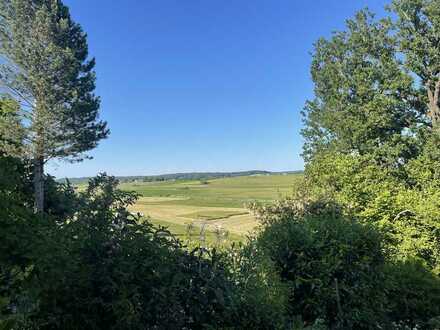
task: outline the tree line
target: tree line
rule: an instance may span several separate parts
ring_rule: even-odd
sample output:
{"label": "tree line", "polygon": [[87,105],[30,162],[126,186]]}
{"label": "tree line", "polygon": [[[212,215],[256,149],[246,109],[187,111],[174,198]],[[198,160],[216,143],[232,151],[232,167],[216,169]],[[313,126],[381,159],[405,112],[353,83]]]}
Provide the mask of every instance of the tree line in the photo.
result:
{"label": "tree line", "polygon": [[[189,180],[203,180],[223,178],[257,175],[271,175],[289,173],[301,173],[301,171],[293,172],[275,172],[255,170],[250,171],[230,172],[197,172],[177,173],[156,175],[144,176],[117,176],[117,179],[121,182],[154,182],[158,181]],[[76,184],[87,183],[90,178],[86,177],[81,178],[68,178],[67,180],[71,182]]]}

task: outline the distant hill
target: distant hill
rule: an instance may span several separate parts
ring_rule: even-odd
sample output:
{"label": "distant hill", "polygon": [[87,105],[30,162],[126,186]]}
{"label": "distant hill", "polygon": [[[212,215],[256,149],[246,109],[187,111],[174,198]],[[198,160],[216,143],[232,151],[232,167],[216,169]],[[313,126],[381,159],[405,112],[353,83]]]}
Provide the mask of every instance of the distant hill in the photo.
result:
{"label": "distant hill", "polygon": [[[302,173],[302,171],[295,171],[277,172],[254,170],[249,171],[231,172],[202,172],[180,173],[158,175],[146,176],[120,176],[116,178],[122,183],[131,182],[156,182],[161,181],[194,180],[205,180],[221,178],[236,177],[242,176],[263,175],[277,175]],[[67,178],[73,184],[79,184],[87,182],[91,177],[83,177],[79,178]],[[58,182],[65,182],[67,179],[59,179]]]}

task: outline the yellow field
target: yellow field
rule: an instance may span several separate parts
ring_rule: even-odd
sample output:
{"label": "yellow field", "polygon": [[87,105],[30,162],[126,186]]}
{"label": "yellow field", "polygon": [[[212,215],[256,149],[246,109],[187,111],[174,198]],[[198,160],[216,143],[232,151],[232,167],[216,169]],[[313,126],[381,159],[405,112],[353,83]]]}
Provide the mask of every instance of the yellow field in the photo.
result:
{"label": "yellow field", "polygon": [[[212,230],[217,226],[221,226],[233,233],[241,235],[245,234],[254,228],[257,224],[253,216],[251,216],[245,208],[204,207],[200,206],[183,205],[163,204],[157,202],[153,204],[149,202],[149,197],[141,197],[138,202],[130,210],[134,212],[139,212],[147,216],[151,217],[152,220],[159,220],[160,224],[164,225],[168,222],[175,224],[184,225],[192,222],[196,225],[200,225],[204,222],[206,222],[208,228]],[[195,215],[213,211],[218,212],[224,212],[224,216],[213,219],[207,219],[203,217],[198,217]],[[228,214],[242,213],[238,215],[230,215]]]}
{"label": "yellow field", "polygon": [[179,236],[185,236],[187,225],[191,224],[198,228],[204,226],[207,230],[212,232],[220,229],[230,233],[230,239],[235,240],[239,239],[252,231],[258,224],[256,220],[245,208],[245,204],[252,201],[258,201],[266,203],[290,194],[294,186],[298,184],[303,176],[299,174],[290,174],[288,175],[271,175],[253,176],[219,179],[211,180],[202,184],[198,181],[171,181],[155,183],[147,182],[139,182],[121,185],[121,189],[139,192],[141,196],[136,204],[131,207],[131,211],[140,213],[151,218],[152,222],[169,228],[170,231]]}

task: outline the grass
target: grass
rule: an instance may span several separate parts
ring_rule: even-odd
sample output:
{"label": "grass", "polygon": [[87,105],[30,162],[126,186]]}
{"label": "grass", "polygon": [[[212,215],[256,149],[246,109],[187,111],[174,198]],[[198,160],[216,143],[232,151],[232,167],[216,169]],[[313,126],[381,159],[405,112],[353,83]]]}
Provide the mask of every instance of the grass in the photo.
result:
{"label": "grass", "polygon": [[246,213],[248,212],[232,211],[217,210],[211,211],[212,210],[208,210],[206,211],[202,211],[181,215],[181,217],[188,218],[196,220],[216,220],[228,218],[232,217],[232,216],[248,214]]}
{"label": "grass", "polygon": [[[172,200],[160,202],[176,205],[182,205],[218,207],[229,207],[242,208],[245,203],[256,200],[263,201],[271,201],[291,193],[293,188],[303,176],[299,174],[292,174],[288,175],[273,175],[251,176],[209,180],[209,184],[200,184],[199,180],[189,181],[175,181],[144,183],[126,183],[121,185],[121,189],[136,191],[144,197],[154,197],[171,198]],[[177,196],[178,200],[174,200]]]}
{"label": "grass", "polygon": [[203,225],[207,230],[207,241],[216,240],[215,231],[221,230],[229,232],[229,240],[238,240],[254,230],[257,225],[255,218],[245,209],[245,204],[254,201],[267,203],[291,194],[294,187],[299,184],[302,178],[302,174],[291,174],[287,175],[259,175],[209,180],[205,183],[201,183],[200,180],[188,181],[142,182],[125,183],[120,185],[121,189],[138,192],[141,196],[136,204],[130,209],[150,217],[153,223],[167,227],[174,234],[182,238],[187,236],[187,227],[189,223],[193,224],[195,234]]}
{"label": "grass", "polygon": [[[201,228],[197,226],[191,231],[190,236],[188,235],[187,224],[180,224],[173,222],[169,222],[161,220],[152,220],[153,223],[158,226],[164,227],[172,233],[177,237],[183,241],[188,240],[195,242],[200,242],[200,232]],[[206,243],[211,244],[216,244],[217,240],[218,240],[217,236],[213,230],[207,230],[205,234]],[[238,235],[233,233],[229,233],[228,241],[235,242],[242,241],[244,238],[244,236]]]}

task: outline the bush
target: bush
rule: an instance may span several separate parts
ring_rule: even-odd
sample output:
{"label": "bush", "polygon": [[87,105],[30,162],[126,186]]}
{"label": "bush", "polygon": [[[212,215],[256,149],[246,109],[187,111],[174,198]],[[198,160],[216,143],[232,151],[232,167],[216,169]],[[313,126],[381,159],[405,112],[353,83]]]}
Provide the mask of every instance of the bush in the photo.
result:
{"label": "bush", "polygon": [[26,279],[26,272],[27,266],[31,263],[30,259],[31,249],[28,244],[32,236],[34,220],[33,214],[25,207],[27,198],[27,194],[25,190],[25,180],[24,176],[25,170],[25,166],[19,159],[6,156],[0,152],[0,267],[0,328],[10,329],[21,316],[21,310],[16,309],[13,314],[11,310]]}
{"label": "bush", "polygon": [[62,222],[69,218],[73,217],[75,213],[78,209],[80,201],[76,193],[74,188],[67,179],[65,183],[60,183],[56,181],[54,177],[47,175],[45,178],[45,196],[44,200],[45,202],[44,209],[46,214],[51,216],[52,219],[56,219],[57,222]]}
{"label": "bush", "polygon": [[329,327],[334,327],[366,329],[384,322],[385,298],[382,288],[383,278],[381,269],[385,260],[381,236],[371,228],[342,217],[308,215],[303,217],[284,218],[263,228],[257,237],[257,246],[274,261],[281,277],[291,287],[290,306],[290,313],[301,317],[306,325],[311,325],[318,319],[323,319]]}
{"label": "bush", "polygon": [[[118,190],[118,181],[104,174],[92,179],[84,191],[76,193],[68,186],[59,185],[48,177],[47,203],[49,214],[35,216],[27,211],[26,202],[16,204],[26,217],[21,217],[16,209],[1,219],[3,225],[10,224],[0,236],[0,275],[2,280],[0,288],[0,327],[24,329],[248,329],[282,329],[285,324],[286,294],[272,264],[267,258],[263,260],[250,245],[243,247],[235,247],[223,252],[199,248],[189,251],[164,228],[157,228],[147,221],[142,221],[128,212],[127,207],[136,200],[136,195]],[[11,185],[0,191],[11,192]]]}
{"label": "bush", "polygon": [[[397,259],[403,260],[416,258],[422,260],[428,269],[432,270],[435,274],[440,275],[440,224],[438,220],[440,215],[440,203],[438,167],[437,155],[430,151],[398,168],[387,168],[373,162],[369,158],[356,155],[326,154],[316,157],[313,162],[307,165],[305,185],[311,189],[305,192],[306,200],[313,201],[312,205],[318,203],[318,209],[325,210],[326,206],[320,201],[329,200],[340,205],[338,212],[357,219],[361,222],[369,224],[381,231],[386,237],[388,247]],[[428,143],[429,150],[434,149],[432,145]],[[277,209],[275,214],[280,214]]]}
{"label": "bush", "polygon": [[230,281],[235,284],[234,297],[234,302],[235,306],[233,319],[234,329],[285,329],[288,322],[288,316],[287,312],[288,304],[288,286],[281,281],[280,277],[277,273],[274,263],[266,256],[260,253],[255,240],[251,239],[246,244],[232,247],[226,251],[225,260],[229,274]]}
{"label": "bush", "polygon": [[48,215],[36,220],[33,238],[27,241],[30,257],[27,263],[26,279],[14,293],[15,300],[9,302],[10,314],[14,315],[18,311],[23,311],[22,326],[29,324],[38,329],[134,329],[156,328],[161,329],[199,329],[208,327],[217,328],[231,322],[229,310],[232,306],[232,285],[227,279],[226,272],[215,252],[202,255],[197,251],[190,253],[184,251],[179,242],[163,229],[157,229],[147,222],[141,223],[126,210],[126,206],[135,201],[136,195],[116,190],[117,180],[103,175],[91,180],[87,190],[79,194],[77,208],[72,216],[60,221]]}
{"label": "bush", "polygon": [[415,189],[402,189],[397,192],[383,191],[378,193],[376,197],[366,205],[364,210],[358,216],[364,222],[371,223],[386,235],[388,242],[388,246],[393,255],[394,259],[403,261],[416,259],[423,263],[427,269],[440,276],[440,224],[439,220],[440,214],[440,194],[438,189],[426,189],[422,191]]}
{"label": "bush", "polygon": [[439,329],[440,325],[440,278],[428,271],[420,261],[414,260],[408,260],[404,262],[398,262],[387,265],[386,270],[387,282],[387,289],[389,305],[389,319],[400,329]]}
{"label": "bush", "polygon": [[[251,205],[262,225],[256,239],[256,249],[273,261],[281,277],[291,287],[290,304],[290,316],[296,329],[321,327],[342,328],[433,329],[438,329],[440,317],[440,278],[428,261],[436,258],[439,245],[428,238],[436,236],[436,230],[430,231],[426,224],[435,224],[435,194],[411,201],[404,191],[395,199],[384,196],[380,206],[368,209],[378,211],[374,216],[382,221],[371,221],[373,215],[369,215],[371,224],[363,218],[355,219],[348,217],[345,209],[329,199],[322,200],[301,196],[285,199],[270,205]],[[400,205],[407,205],[411,202],[416,213],[402,212],[400,217],[390,217]],[[387,227],[391,231],[383,233]],[[411,228],[420,228],[416,232]]]}

